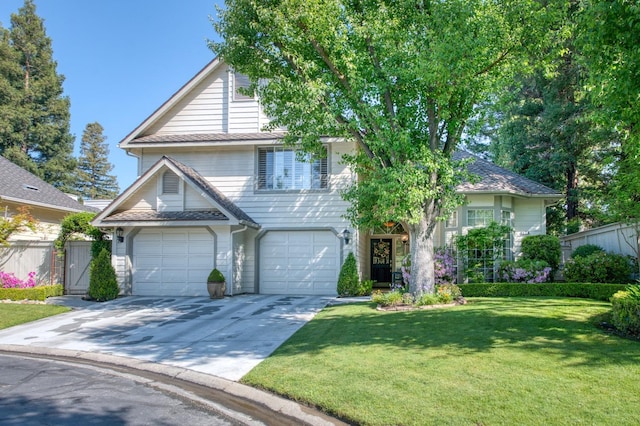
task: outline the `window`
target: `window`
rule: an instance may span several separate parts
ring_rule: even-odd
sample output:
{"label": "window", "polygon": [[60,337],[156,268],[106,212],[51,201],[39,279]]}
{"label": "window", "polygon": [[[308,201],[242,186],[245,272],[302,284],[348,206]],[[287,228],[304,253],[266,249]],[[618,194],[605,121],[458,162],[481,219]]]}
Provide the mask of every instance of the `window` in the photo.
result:
{"label": "window", "polygon": [[470,209],[467,213],[467,225],[476,227],[481,226],[488,226],[494,219],[494,213],[493,209]]}
{"label": "window", "polygon": [[457,228],[458,226],[458,218],[457,211],[454,211],[448,219],[447,218],[446,224],[446,228]]}
{"label": "window", "polygon": [[327,189],[327,157],[312,159],[311,155],[296,155],[296,151],[279,147],[258,148],[258,178],[257,189],[262,190],[288,190],[321,189]]}
{"label": "window", "polygon": [[166,171],[162,176],[162,194],[179,194],[179,180],[178,176],[174,173],[170,171]]}
{"label": "window", "polygon": [[250,82],[249,78],[245,75],[233,72],[233,76],[234,86],[233,97],[234,101],[238,101],[253,100],[255,96],[251,96],[241,93],[238,89],[244,88],[248,88],[250,86]]}
{"label": "window", "polygon": [[512,214],[511,212],[506,210],[502,210],[501,215],[501,224],[503,225],[512,226]]}

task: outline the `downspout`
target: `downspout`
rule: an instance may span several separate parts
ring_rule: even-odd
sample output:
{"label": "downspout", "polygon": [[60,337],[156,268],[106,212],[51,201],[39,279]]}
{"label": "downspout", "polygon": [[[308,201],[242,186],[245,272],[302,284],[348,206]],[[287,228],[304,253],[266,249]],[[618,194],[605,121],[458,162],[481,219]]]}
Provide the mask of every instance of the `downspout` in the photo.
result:
{"label": "downspout", "polygon": [[230,291],[229,295],[232,296],[234,295],[235,274],[234,273],[236,266],[236,259],[234,243],[234,236],[236,233],[245,232],[249,227],[245,224],[243,228],[235,230],[230,232],[231,240],[231,247],[232,253],[231,260],[232,258],[231,267],[231,280]]}

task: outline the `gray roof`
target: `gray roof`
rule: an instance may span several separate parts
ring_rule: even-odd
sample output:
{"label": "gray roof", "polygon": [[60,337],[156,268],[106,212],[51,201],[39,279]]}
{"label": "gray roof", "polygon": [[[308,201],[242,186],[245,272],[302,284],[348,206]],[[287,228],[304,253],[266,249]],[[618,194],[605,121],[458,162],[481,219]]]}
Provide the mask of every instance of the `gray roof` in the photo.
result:
{"label": "gray roof", "polygon": [[280,139],[284,137],[286,133],[278,132],[273,133],[269,132],[257,132],[255,133],[213,133],[191,134],[154,134],[140,137],[133,140],[128,144],[165,143],[177,143],[186,142],[197,143],[220,142],[254,141],[265,140],[269,140]]}
{"label": "gray roof", "polygon": [[563,196],[555,190],[503,168],[470,153],[465,151],[459,151],[453,154],[453,160],[472,159],[467,167],[468,171],[472,174],[480,178],[479,182],[474,183],[466,182],[458,186],[458,191],[464,193],[483,192],[520,194],[530,196],[548,196],[551,198],[559,198]]}
{"label": "gray roof", "polygon": [[71,212],[79,212],[83,211],[98,212],[99,209],[87,206],[81,204],[43,180],[1,156],[0,157],[0,200],[5,200],[20,203],[27,205],[37,205],[42,207]]}
{"label": "gray roof", "polygon": [[167,212],[158,212],[153,210],[143,211],[126,211],[114,214],[104,219],[103,222],[107,223],[110,222],[137,221],[188,221],[211,220],[228,220],[228,217],[215,208],[210,210],[185,211]]}

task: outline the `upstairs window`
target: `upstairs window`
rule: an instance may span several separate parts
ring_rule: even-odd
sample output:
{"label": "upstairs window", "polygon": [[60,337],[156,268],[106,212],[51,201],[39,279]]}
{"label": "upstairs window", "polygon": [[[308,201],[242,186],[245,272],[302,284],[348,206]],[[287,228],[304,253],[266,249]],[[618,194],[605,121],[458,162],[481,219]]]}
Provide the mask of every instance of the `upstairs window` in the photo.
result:
{"label": "upstairs window", "polygon": [[322,158],[313,158],[307,154],[300,157],[296,155],[296,151],[280,147],[266,147],[258,149],[258,176],[257,189],[262,190],[293,190],[326,189],[328,180],[327,175],[327,160],[326,155]]}
{"label": "upstairs window", "polygon": [[174,173],[170,171],[166,171],[162,176],[162,194],[179,194],[179,180],[178,176]]}
{"label": "upstairs window", "polygon": [[233,97],[234,101],[240,101],[253,100],[255,96],[250,96],[243,93],[238,89],[247,89],[250,85],[250,81],[248,76],[233,72],[233,85],[234,83]]}

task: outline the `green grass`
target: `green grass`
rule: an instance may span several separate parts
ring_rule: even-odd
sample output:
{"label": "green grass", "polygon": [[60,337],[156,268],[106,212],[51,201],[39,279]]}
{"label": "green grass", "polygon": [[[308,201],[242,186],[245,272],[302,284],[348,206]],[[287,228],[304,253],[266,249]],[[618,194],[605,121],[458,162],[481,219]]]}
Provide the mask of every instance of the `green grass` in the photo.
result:
{"label": "green grass", "polygon": [[70,311],[71,309],[67,307],[54,305],[34,304],[22,304],[0,303],[0,329],[6,328],[28,322]]}
{"label": "green grass", "polygon": [[594,322],[610,310],[610,303],[582,299],[550,298],[478,298],[465,305],[446,309],[403,312],[378,312],[371,303],[327,307],[268,358],[242,379],[244,383],[269,390],[317,407],[352,423],[371,425],[532,425],[549,424],[568,425],[593,424],[640,425],[640,342],[610,335],[595,327]]}

